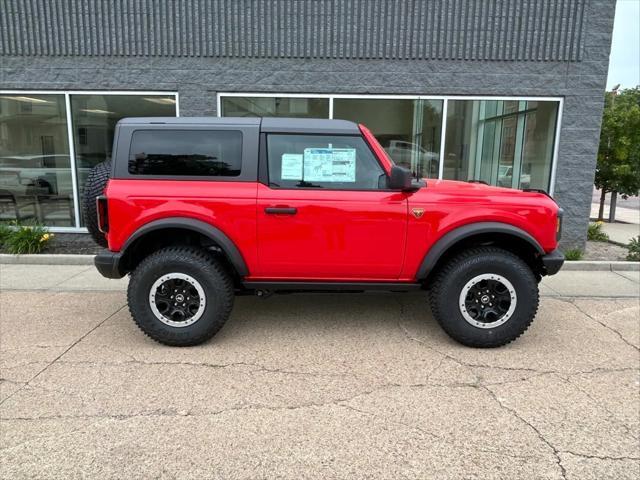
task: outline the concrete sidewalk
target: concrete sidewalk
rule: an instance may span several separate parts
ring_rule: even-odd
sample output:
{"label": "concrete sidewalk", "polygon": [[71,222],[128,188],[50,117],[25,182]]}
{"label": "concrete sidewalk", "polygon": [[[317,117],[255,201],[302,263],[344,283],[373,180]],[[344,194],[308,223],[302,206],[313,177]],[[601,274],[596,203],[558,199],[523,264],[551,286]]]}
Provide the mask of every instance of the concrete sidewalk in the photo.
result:
{"label": "concrete sidewalk", "polygon": [[640,236],[640,224],[614,222],[616,223],[610,223],[604,222],[602,228],[605,233],[609,236],[610,241],[625,246],[629,244],[632,238]]}
{"label": "concrete sidewalk", "polygon": [[[104,279],[93,266],[79,265],[45,265],[1,264],[0,269],[0,290],[42,290],[65,291],[124,291],[128,283],[128,277],[118,280]],[[540,288],[542,296],[579,297],[609,297],[613,298],[638,296],[640,288],[640,271],[575,271],[565,270],[554,276],[544,278]]]}

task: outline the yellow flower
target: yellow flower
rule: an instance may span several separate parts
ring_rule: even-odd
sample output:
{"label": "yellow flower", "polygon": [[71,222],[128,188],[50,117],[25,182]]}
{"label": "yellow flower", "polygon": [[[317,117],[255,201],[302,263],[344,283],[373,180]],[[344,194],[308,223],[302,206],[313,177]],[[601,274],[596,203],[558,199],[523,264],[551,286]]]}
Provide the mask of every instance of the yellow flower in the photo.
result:
{"label": "yellow flower", "polygon": [[48,241],[51,237],[51,235],[47,233],[46,233],[40,238],[40,242],[44,242]]}
{"label": "yellow flower", "polygon": [[604,222],[602,221],[598,221],[597,220],[596,225],[600,226],[604,224]]}

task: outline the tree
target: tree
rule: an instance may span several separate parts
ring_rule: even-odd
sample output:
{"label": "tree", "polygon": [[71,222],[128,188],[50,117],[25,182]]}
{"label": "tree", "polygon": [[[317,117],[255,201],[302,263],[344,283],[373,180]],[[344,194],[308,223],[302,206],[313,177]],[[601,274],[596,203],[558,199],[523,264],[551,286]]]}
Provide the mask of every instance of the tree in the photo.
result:
{"label": "tree", "polygon": [[638,195],[640,188],[640,87],[622,90],[619,94],[616,90],[605,93],[605,104],[599,146],[595,179],[595,186],[601,189],[599,220],[602,220],[606,193],[612,193],[609,221],[615,221],[615,201],[618,193],[625,197]]}

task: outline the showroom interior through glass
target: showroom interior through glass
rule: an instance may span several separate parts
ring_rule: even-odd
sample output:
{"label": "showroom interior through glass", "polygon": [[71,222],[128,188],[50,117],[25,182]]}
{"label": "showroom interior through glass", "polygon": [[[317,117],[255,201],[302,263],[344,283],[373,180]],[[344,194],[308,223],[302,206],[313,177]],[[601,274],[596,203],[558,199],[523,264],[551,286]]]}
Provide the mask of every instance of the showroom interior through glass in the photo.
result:
{"label": "showroom interior through glass", "polygon": [[[513,97],[408,96],[304,94],[218,93],[217,110],[219,116],[267,116],[346,119],[367,125],[394,161],[410,169],[416,177],[483,181],[489,184],[512,188],[537,188],[553,193],[555,161],[563,103],[561,98]],[[115,124],[122,118],[136,116],[179,116],[179,100],[177,92],[0,91],[0,222],[40,223],[57,231],[85,231],[80,204],[85,179],[93,166],[110,158]]]}
{"label": "showroom interior through glass", "polygon": [[307,118],[328,118],[345,119],[365,124],[375,135],[395,163],[409,168],[416,177],[461,180],[479,180],[494,185],[511,188],[533,188],[552,191],[554,161],[562,107],[562,98],[429,97],[345,95],[286,95],[223,93],[219,95],[218,110],[220,116],[273,116]]}
{"label": "showroom interior through glass", "polygon": [[80,200],[87,175],[97,163],[110,159],[115,125],[120,118],[140,116],[178,116],[178,97],[176,93],[140,92],[0,92],[0,222],[36,223],[51,227],[53,231],[84,231]]}

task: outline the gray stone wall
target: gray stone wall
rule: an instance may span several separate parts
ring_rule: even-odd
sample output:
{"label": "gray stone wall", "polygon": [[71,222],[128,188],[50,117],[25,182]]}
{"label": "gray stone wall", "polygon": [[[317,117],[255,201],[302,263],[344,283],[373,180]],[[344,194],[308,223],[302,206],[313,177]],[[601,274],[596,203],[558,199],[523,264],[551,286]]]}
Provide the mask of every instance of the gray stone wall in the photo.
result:
{"label": "gray stone wall", "polygon": [[[93,90],[163,90],[180,92],[180,115],[216,115],[216,93],[223,92],[398,94],[536,96],[565,97],[555,188],[556,199],[566,211],[563,246],[568,247],[584,246],[589,212],[609,56],[615,0],[566,0],[565,19],[569,25],[577,25],[577,20],[566,20],[577,7],[582,8],[582,28],[575,27],[575,38],[565,33],[566,41],[576,43],[554,61],[535,59],[535,28],[545,23],[545,10],[536,14],[537,5],[548,6],[555,2],[517,0],[513,2],[522,14],[516,16],[518,22],[526,21],[526,9],[538,22],[528,22],[532,29],[523,52],[533,52],[528,59],[478,60],[451,58],[394,59],[390,58],[270,58],[233,56],[101,55],[61,55],[29,54],[0,56],[0,89]],[[451,0],[443,3],[451,15],[454,2],[458,6],[480,3],[498,13],[505,3],[496,0],[476,1]],[[468,25],[481,28],[478,19]],[[548,17],[559,26],[562,20]],[[501,49],[496,47],[493,51],[498,56]]]}

